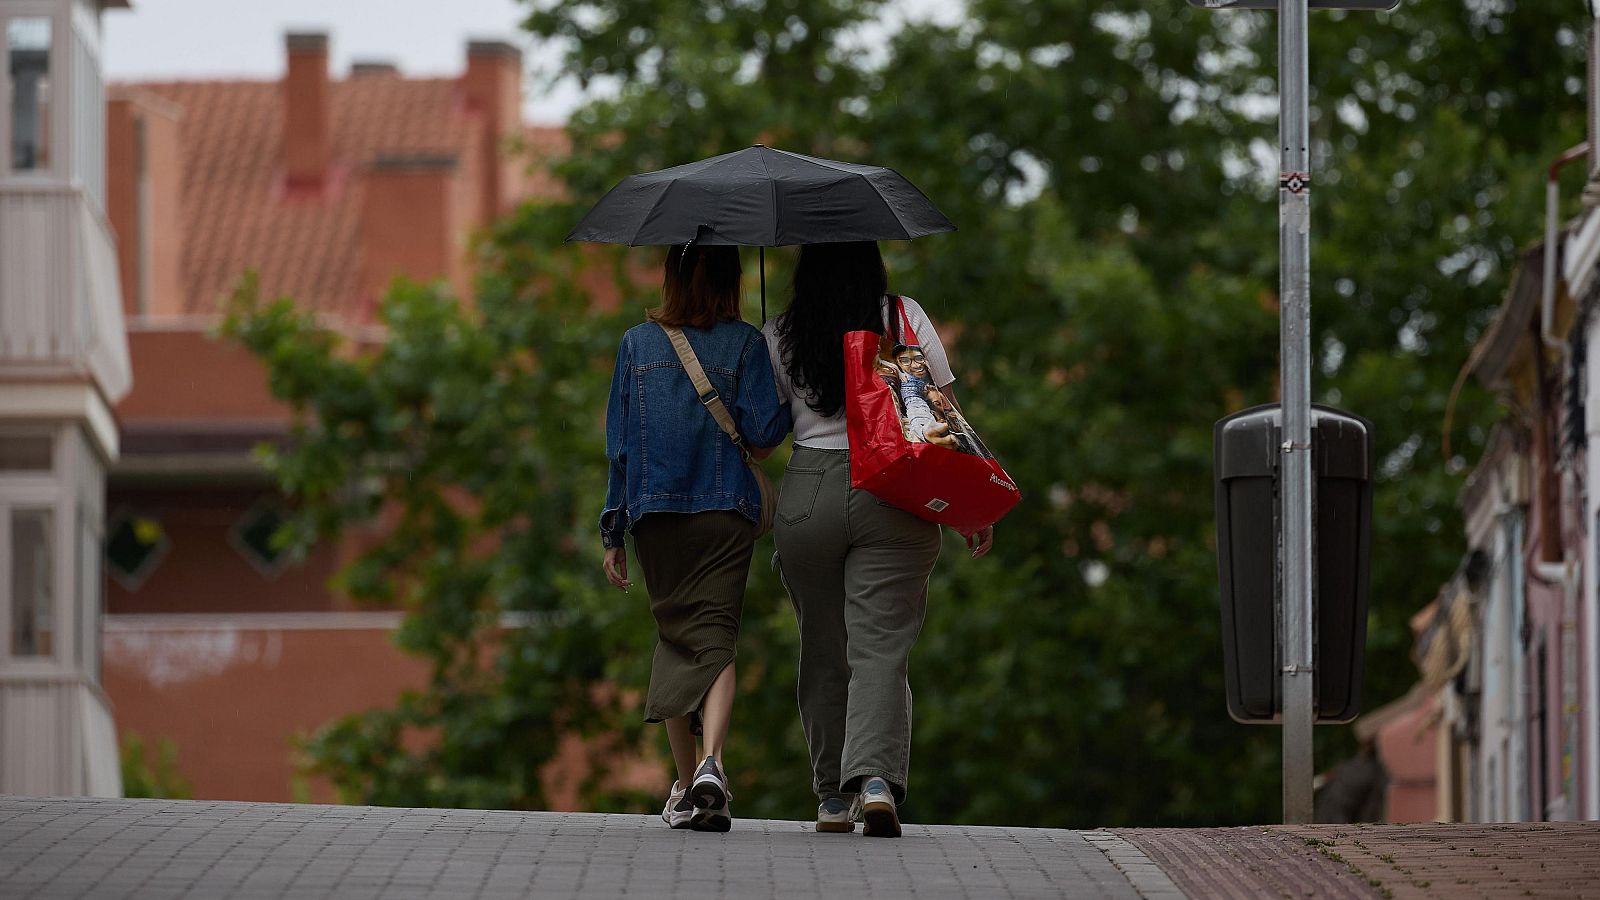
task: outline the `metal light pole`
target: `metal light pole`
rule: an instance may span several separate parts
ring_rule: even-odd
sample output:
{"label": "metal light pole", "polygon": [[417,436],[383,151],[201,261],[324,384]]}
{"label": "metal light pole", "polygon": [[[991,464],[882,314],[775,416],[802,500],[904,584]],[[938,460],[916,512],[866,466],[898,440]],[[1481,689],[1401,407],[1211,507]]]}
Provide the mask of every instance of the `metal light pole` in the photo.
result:
{"label": "metal light pole", "polygon": [[1307,0],[1279,0],[1280,179],[1280,364],[1283,423],[1280,470],[1282,474],[1279,631],[1282,651],[1282,790],[1284,823],[1310,823],[1312,816],[1314,681],[1312,646],[1313,533],[1310,428],[1310,164],[1308,144]]}
{"label": "metal light pole", "polygon": [[1310,165],[1308,127],[1308,9],[1392,10],[1399,0],[1188,0],[1190,5],[1211,10],[1258,9],[1278,10],[1280,123],[1280,356],[1282,428],[1280,454],[1280,522],[1276,580],[1276,641],[1281,664],[1282,788],[1284,823],[1307,823],[1312,820],[1313,730],[1316,717],[1314,685],[1314,502],[1310,413]]}

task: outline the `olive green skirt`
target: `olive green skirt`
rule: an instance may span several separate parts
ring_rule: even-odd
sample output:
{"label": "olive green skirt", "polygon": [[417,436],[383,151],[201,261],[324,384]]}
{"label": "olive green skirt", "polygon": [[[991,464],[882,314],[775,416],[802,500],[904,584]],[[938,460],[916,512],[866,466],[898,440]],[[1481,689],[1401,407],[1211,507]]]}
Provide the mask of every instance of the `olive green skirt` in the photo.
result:
{"label": "olive green skirt", "polygon": [[636,554],[644,579],[658,632],[645,708],[645,721],[654,723],[689,714],[695,733],[700,731],[700,711],[707,691],[724,668],[734,660],[746,586],[755,540],[755,526],[738,512],[719,510],[696,513],[650,513],[640,518],[632,528]]}

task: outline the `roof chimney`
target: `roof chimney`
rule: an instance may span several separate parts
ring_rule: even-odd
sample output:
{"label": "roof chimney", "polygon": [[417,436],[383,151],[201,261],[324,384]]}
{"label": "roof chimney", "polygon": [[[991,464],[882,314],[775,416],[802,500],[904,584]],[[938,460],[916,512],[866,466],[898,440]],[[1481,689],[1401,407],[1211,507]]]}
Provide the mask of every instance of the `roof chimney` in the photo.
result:
{"label": "roof chimney", "polygon": [[522,53],[517,47],[504,41],[475,40],[468,43],[466,71],[461,80],[468,107],[483,115],[485,129],[480,190],[482,215],[488,219],[511,207],[520,197],[520,162],[503,148],[507,138],[521,133],[522,77]]}
{"label": "roof chimney", "polygon": [[115,233],[125,317],[181,315],[187,303],[182,267],[184,221],[180,208],[183,165],[180,126],[183,109],[151,94],[113,87],[107,101],[107,214]]}
{"label": "roof chimney", "polygon": [[461,166],[454,156],[400,156],[379,156],[365,167],[360,242],[361,285],[368,301],[376,303],[397,275],[424,282],[446,279],[461,298],[469,287],[463,237],[471,224],[460,221],[461,191],[468,188],[459,177]]}
{"label": "roof chimney", "polygon": [[331,130],[331,106],[328,73],[328,35],[324,32],[291,32],[286,34],[287,67],[283,87],[284,112],[283,159],[287,183],[290,188],[319,188],[324,181],[330,158]]}
{"label": "roof chimney", "polygon": [[394,62],[386,60],[354,60],[351,65],[350,74],[351,78],[385,76],[394,76],[399,74],[399,69]]}

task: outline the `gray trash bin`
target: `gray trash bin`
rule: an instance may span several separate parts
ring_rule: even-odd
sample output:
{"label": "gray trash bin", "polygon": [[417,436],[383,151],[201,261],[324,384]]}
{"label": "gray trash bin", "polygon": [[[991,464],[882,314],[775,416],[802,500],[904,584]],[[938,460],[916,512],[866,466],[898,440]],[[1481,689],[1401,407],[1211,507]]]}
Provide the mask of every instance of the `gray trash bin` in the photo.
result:
{"label": "gray trash bin", "polygon": [[[1250,408],[1220,420],[1215,427],[1215,473],[1218,554],[1227,707],[1231,717],[1246,724],[1280,722],[1281,655],[1277,641],[1275,604],[1280,526],[1279,475],[1281,428],[1280,408],[1275,404]],[[1346,723],[1359,714],[1368,607],[1373,457],[1371,422],[1328,406],[1313,405],[1312,444],[1314,523],[1314,645],[1316,720],[1323,723]]]}

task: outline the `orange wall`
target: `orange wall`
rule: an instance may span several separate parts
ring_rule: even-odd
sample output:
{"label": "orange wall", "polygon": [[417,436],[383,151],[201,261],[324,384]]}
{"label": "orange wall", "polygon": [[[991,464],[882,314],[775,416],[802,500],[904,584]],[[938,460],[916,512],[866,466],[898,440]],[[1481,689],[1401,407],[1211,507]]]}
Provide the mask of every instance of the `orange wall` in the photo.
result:
{"label": "orange wall", "polygon": [[[282,802],[292,800],[293,757],[289,742],[295,734],[308,733],[342,715],[372,707],[393,705],[400,690],[420,688],[426,683],[426,665],[395,650],[388,629],[328,630],[233,628],[186,629],[170,626],[130,629],[119,627],[112,617],[104,635],[103,681],[121,737],[135,732],[149,745],[166,737],[176,745],[179,773],[192,784],[194,798]],[[332,792],[323,784],[312,798],[328,801]]]}
{"label": "orange wall", "polygon": [[166,554],[134,592],[112,579],[107,581],[106,604],[109,613],[226,613],[330,610],[348,605],[326,587],[339,564],[338,550],[331,544],[314,547],[303,564],[288,566],[272,578],[260,572],[230,541],[229,534],[242,517],[259,502],[277,495],[267,488],[232,487],[201,484],[191,487],[166,486],[134,487],[114,485],[108,489],[107,512],[112,517],[125,510],[157,519],[170,544]]}
{"label": "orange wall", "polygon": [[132,329],[128,335],[134,375],[132,391],[117,405],[117,417],[125,424],[142,422],[215,421],[287,422],[288,410],[269,393],[264,369],[259,362],[240,346],[211,337],[204,326],[157,330]]}
{"label": "orange wall", "polygon": [[489,225],[494,215],[486,205],[489,201],[480,185],[488,183],[495,160],[492,151],[493,141],[484,123],[476,120],[469,125],[468,150],[458,162],[459,171],[449,193],[453,206],[451,213],[452,233],[446,236],[448,257],[446,275],[455,296],[470,305],[473,301],[471,294],[475,272],[474,255],[468,252],[479,231]]}
{"label": "orange wall", "polygon": [[361,283],[368,296],[377,300],[398,275],[426,283],[446,277],[459,292],[463,287],[464,224],[455,220],[463,208],[456,192],[465,190],[457,163],[440,160],[396,161],[368,168],[364,175],[364,201],[361,216]]}
{"label": "orange wall", "polygon": [[137,302],[139,273],[138,248],[138,201],[135,141],[135,123],[137,114],[130,99],[112,98],[107,101],[106,150],[107,158],[106,211],[116,242],[123,313],[128,316],[138,314]]}
{"label": "orange wall", "polygon": [[[208,627],[198,628],[161,623],[161,617],[109,618],[104,635],[103,680],[121,738],[137,733],[148,747],[166,738],[176,746],[178,773],[191,783],[195,799],[281,802],[302,799],[328,803],[335,799],[330,785],[320,781],[308,784],[310,797],[295,797],[292,737],[312,731],[342,715],[393,704],[401,690],[424,688],[428,674],[426,665],[394,648],[389,627],[316,628],[318,621],[356,621],[351,615],[305,614],[290,628],[249,624],[249,617],[210,617]],[[563,739],[556,757],[541,774],[550,809],[577,810],[579,787],[588,774],[591,747],[575,734]],[[671,782],[663,762],[649,754],[615,759],[611,782],[662,796]]]}

